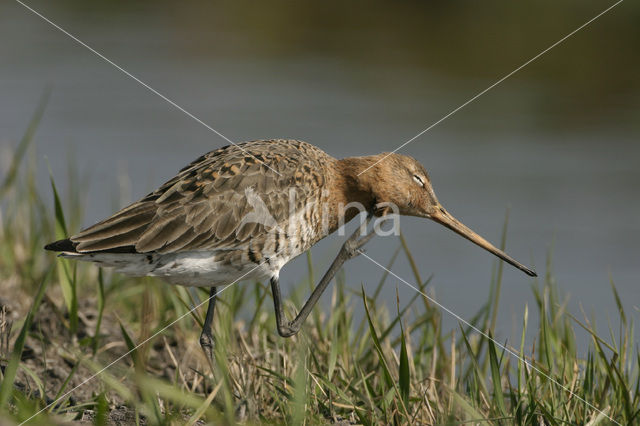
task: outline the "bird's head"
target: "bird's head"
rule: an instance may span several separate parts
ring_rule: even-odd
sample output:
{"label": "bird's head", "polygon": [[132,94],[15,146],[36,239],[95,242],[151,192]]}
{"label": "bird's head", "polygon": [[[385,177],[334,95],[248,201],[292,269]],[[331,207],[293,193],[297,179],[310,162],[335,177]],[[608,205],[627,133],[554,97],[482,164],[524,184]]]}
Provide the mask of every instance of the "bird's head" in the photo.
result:
{"label": "bird's head", "polygon": [[411,157],[393,153],[383,153],[369,158],[373,160],[358,174],[358,179],[368,188],[375,200],[374,213],[379,216],[390,213],[392,204],[397,207],[397,211],[402,215],[421,217],[430,219],[450,229],[531,276],[536,276],[535,272],[521,264],[493,245],[456,219],[440,204],[433,190],[429,176],[426,170],[418,161]]}

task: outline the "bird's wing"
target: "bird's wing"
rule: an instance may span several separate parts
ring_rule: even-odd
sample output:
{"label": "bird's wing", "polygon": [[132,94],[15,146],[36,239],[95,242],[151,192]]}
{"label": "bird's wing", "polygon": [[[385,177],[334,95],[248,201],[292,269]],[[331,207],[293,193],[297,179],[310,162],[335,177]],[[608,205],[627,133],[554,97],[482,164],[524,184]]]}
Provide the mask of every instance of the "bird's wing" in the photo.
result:
{"label": "bird's wing", "polygon": [[71,237],[77,252],[113,251],[154,252],[166,253],[190,250],[204,250],[234,248],[245,242],[270,230],[274,226],[287,222],[290,196],[296,197],[295,209],[310,195],[310,191],[322,189],[301,184],[312,177],[320,188],[324,182],[323,169],[332,158],[320,150],[305,142],[280,140],[276,141],[258,141],[224,147],[202,156],[180,171],[178,175],[141,200],[123,209],[107,219],[92,226]]}

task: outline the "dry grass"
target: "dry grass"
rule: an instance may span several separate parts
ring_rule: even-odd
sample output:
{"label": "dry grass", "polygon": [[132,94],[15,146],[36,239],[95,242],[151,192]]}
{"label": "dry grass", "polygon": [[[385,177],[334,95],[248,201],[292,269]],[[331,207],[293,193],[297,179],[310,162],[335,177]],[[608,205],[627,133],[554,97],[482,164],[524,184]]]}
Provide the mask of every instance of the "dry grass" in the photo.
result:
{"label": "dry grass", "polygon": [[[331,306],[315,310],[298,336],[285,340],[276,334],[269,289],[259,283],[243,283],[223,292],[216,315],[214,332],[217,338],[215,374],[209,368],[197,341],[204,311],[188,314],[207,294],[149,279],[128,279],[90,266],[68,263],[42,251],[43,244],[69,230],[77,230],[82,213],[79,180],[70,178],[72,199],[61,201],[55,196],[55,209],[36,185],[35,153],[27,154],[42,106],[11,161],[0,193],[0,283],[0,352],[3,380],[0,389],[0,409],[8,422],[57,423],[77,422],[129,424],[263,423],[422,424],[614,424],[607,416],[622,424],[639,423],[639,359],[633,340],[633,322],[619,304],[618,337],[599,337],[586,320],[579,321],[566,312],[550,275],[534,286],[540,323],[528,324],[527,310],[523,307],[522,342],[510,348],[537,368],[533,369],[466,327],[446,333],[441,329],[441,313],[418,294],[405,306],[377,301],[383,279],[374,291],[360,292],[348,276],[340,278],[332,288]],[[471,322],[488,334],[493,327],[500,293],[501,272],[498,266],[486,303]],[[573,327],[587,328],[594,336],[587,354],[576,353]],[[368,314],[360,321],[354,321],[353,308],[361,303]],[[535,347],[524,347],[525,333],[535,334]],[[116,362],[132,346],[149,338],[148,342]],[[242,306],[254,307],[255,316],[241,316]],[[398,252],[413,262],[406,246],[400,245]],[[419,272],[415,267],[416,281],[424,288]],[[307,294],[307,284],[301,284],[299,294]],[[600,408],[605,414],[584,403],[582,399]],[[182,321],[163,329],[184,314]]]}

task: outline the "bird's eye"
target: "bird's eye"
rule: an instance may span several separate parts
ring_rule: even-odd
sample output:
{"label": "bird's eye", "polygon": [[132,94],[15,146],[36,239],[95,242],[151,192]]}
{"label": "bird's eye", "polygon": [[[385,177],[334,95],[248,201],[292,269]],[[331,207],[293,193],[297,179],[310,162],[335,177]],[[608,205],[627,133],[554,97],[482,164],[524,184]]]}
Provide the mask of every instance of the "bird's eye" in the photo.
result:
{"label": "bird's eye", "polygon": [[424,187],[424,182],[421,177],[417,175],[413,175],[413,179],[422,187]]}

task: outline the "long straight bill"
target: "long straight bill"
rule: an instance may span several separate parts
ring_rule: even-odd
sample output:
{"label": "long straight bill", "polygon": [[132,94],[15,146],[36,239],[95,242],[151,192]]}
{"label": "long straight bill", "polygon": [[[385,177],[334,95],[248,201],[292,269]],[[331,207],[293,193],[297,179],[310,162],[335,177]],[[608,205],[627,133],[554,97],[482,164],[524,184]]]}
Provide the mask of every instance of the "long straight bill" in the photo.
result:
{"label": "long straight bill", "polygon": [[498,257],[506,262],[519,269],[528,275],[533,277],[537,276],[536,272],[528,268],[508,255],[504,252],[494,246],[482,237],[460,222],[451,215],[443,208],[439,207],[436,212],[431,214],[430,218],[436,222],[448,228]]}

